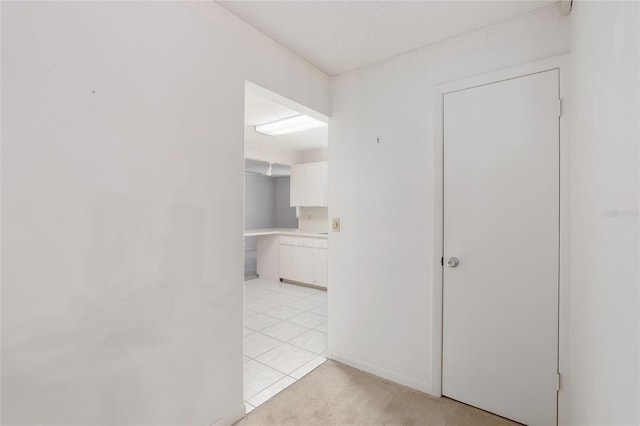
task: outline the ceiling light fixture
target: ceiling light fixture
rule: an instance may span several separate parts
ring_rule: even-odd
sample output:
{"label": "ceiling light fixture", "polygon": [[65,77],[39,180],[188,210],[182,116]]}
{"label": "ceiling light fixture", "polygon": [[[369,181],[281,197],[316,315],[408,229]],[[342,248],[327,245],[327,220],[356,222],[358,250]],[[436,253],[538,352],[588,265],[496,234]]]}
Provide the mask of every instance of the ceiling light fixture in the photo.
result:
{"label": "ceiling light fixture", "polygon": [[275,136],[299,132],[316,128],[326,126],[326,123],[306,115],[302,114],[260,125],[255,126],[255,131],[261,133],[266,134],[271,136]]}
{"label": "ceiling light fixture", "polygon": [[269,162],[268,171],[267,169],[266,176],[267,176],[271,177],[272,175],[272,169],[273,163],[271,162]]}

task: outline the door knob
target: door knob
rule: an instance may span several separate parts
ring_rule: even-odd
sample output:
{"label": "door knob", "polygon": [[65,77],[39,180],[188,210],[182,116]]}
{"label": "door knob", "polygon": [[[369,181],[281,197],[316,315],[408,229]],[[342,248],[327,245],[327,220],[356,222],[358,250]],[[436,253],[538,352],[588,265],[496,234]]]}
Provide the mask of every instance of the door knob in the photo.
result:
{"label": "door knob", "polygon": [[459,259],[455,257],[450,257],[447,262],[447,265],[452,268],[454,268],[458,266],[459,264]]}

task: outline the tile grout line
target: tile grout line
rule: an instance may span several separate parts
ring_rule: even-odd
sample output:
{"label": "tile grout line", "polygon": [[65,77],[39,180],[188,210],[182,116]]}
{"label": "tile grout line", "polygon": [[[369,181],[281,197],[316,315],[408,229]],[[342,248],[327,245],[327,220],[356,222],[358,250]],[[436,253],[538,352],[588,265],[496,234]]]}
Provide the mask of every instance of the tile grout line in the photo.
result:
{"label": "tile grout line", "polygon": [[[308,311],[304,311],[300,314],[292,317],[288,319],[281,319],[277,317],[275,317],[266,313],[261,312],[253,311],[255,312],[259,315],[264,315],[277,320],[280,321],[289,321],[302,315],[310,313],[324,318],[328,318],[329,317],[324,315],[313,312],[312,311],[313,309]],[[248,318],[253,318],[254,317],[258,315],[253,316]],[[267,326],[266,328],[270,327],[271,326]],[[244,328],[250,328],[248,327],[244,326],[246,327]],[[256,331],[260,331],[258,330],[253,330]],[[245,318],[245,322],[246,320],[247,318]]]}
{"label": "tile grout line", "polygon": [[[315,302],[311,302],[317,305],[311,308],[306,309],[297,307],[293,305],[289,304],[285,304],[274,302],[265,299],[261,299],[263,300],[277,305],[277,307],[266,310],[257,310],[249,306],[248,309],[254,312],[258,313],[262,313],[269,316],[266,312],[274,310],[279,308],[286,307],[291,308],[302,311],[303,313],[310,312],[320,307],[327,303]],[[248,307],[245,305],[245,310]]]}
{"label": "tile grout line", "polygon": [[[320,326],[320,324],[313,327],[309,327],[304,325],[293,322],[292,319],[296,318],[303,314],[298,315],[285,320],[274,317],[270,317],[278,320],[278,322],[267,326],[262,328],[259,330],[255,330],[247,326],[243,327],[246,328],[255,332],[258,332],[265,329],[273,326],[281,322],[286,322],[306,328],[313,329]],[[328,317],[318,314],[311,312],[305,312],[302,314],[310,313],[323,318],[326,320],[324,322],[328,321]],[[264,314],[265,315],[269,316],[270,315]]]}
{"label": "tile grout line", "polygon": [[264,388],[260,390],[254,394],[248,397],[246,401],[256,396],[262,392],[266,390],[273,385],[286,377],[289,377],[285,373],[279,372],[285,375],[284,376],[271,383]]}
{"label": "tile grout line", "polygon": [[[314,290],[318,293],[310,292],[301,297],[298,292],[281,291],[277,289],[270,289],[269,282],[249,285],[249,288],[259,289],[258,294],[262,293],[261,296],[252,293],[252,289],[247,292],[247,281],[244,284],[244,309],[254,312],[255,316],[261,314],[273,319],[277,319],[277,322],[259,330],[255,330],[245,326],[245,328],[251,332],[248,336],[243,336],[243,339],[256,333],[264,337],[276,340],[279,344],[276,346],[258,354],[254,358],[243,353],[243,356],[284,376],[278,379],[245,400],[243,397],[243,401],[255,409],[258,405],[251,404],[248,400],[255,397],[277,383],[286,378],[294,380],[289,386],[299,380],[291,375],[291,374],[313,362],[319,357],[324,360],[319,365],[326,361],[326,348],[324,353],[318,353],[290,342],[311,331],[323,334],[326,336],[327,332],[316,329],[327,325],[328,316],[313,312],[322,306],[327,304],[327,300],[320,301],[316,298],[323,293],[322,290]],[[277,349],[282,346],[286,344],[309,353],[314,357],[295,368],[292,372],[288,374],[257,359],[260,356]],[[303,328],[303,332],[293,337],[287,341],[266,334],[261,331],[282,323]],[[324,318],[323,323],[310,327],[292,322],[290,320],[309,313]],[[289,308],[301,312],[287,319],[279,318],[269,314],[268,312],[281,308]],[[258,301],[254,303],[267,302],[276,306],[265,310],[246,306],[246,295]],[[265,298],[263,292],[268,292],[267,296],[273,298],[283,295],[298,300],[295,300],[284,303]],[[289,305],[296,302],[305,301],[317,305],[307,309],[302,309],[296,306]],[[279,286],[292,284],[274,283]],[[314,368],[299,378],[303,377],[316,368]],[[280,392],[288,387],[288,386],[280,390]],[[290,287],[284,287],[288,290]],[[274,293],[270,296],[268,293]]]}
{"label": "tile grout line", "polygon": [[[292,373],[288,374],[276,369],[275,368],[261,362],[261,361],[253,359],[255,361],[282,374],[285,375],[284,376],[271,383],[267,386],[248,398],[245,402],[261,393],[280,381],[288,377],[294,380],[294,383],[314,370],[317,366],[299,378],[296,378],[290,375],[299,369],[312,362],[315,358],[306,362],[299,367],[295,369]],[[326,361],[326,357],[322,356]],[[252,406],[254,404],[248,403]],[[283,390],[287,388],[285,387]],[[319,364],[320,365],[323,363]]]}
{"label": "tile grout line", "polygon": [[282,377],[273,382],[250,397],[249,399],[273,385],[286,377],[290,377],[296,381],[299,380],[291,375],[291,374],[301,368],[310,363],[319,356],[325,359],[327,358],[323,355],[310,352],[315,356],[310,360],[305,362],[301,365],[293,370],[291,373],[287,373],[265,363],[257,359],[249,357],[248,358],[273,370],[284,375],[284,377]]}
{"label": "tile grout line", "polygon": [[[299,325],[299,326],[307,329],[302,333],[298,335],[291,338],[291,340],[287,341],[265,334],[260,331],[253,331],[252,335],[253,334],[257,333],[257,334],[277,340],[280,342],[290,344],[304,350],[314,353],[314,352],[289,342],[294,339],[303,335],[310,331],[315,331],[322,334],[328,334],[325,332],[319,331],[314,328],[310,328]],[[261,355],[271,350],[270,349],[260,354]],[[290,323],[294,325],[298,325],[294,323]],[[264,329],[269,328],[268,326]],[[281,321],[284,322],[286,321]]]}
{"label": "tile grout line", "polygon": [[[268,337],[281,342],[279,345],[260,353],[256,357],[263,355],[277,348],[283,344],[288,344],[297,348],[311,353],[317,355],[321,356],[325,356],[326,352],[322,354],[314,352],[308,349],[299,346],[288,341],[284,341],[280,339],[260,333],[259,331],[253,332],[263,336]],[[298,336],[292,338],[292,340],[302,335],[309,331],[318,331],[313,329],[307,329],[307,331]],[[243,355],[251,359],[258,360],[255,358],[250,356],[243,353]],[[325,333],[319,332],[325,334]]]}

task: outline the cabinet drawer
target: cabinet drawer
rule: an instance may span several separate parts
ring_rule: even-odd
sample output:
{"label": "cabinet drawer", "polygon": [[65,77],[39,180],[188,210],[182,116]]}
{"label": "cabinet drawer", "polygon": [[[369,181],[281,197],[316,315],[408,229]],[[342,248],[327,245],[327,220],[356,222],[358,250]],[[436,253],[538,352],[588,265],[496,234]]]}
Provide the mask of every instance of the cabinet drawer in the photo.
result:
{"label": "cabinet drawer", "polygon": [[297,240],[296,245],[299,247],[303,247],[314,248],[314,239],[304,238],[297,238]]}
{"label": "cabinet drawer", "polygon": [[280,237],[280,245],[286,245],[295,246],[297,243],[298,238],[297,237],[281,236]]}
{"label": "cabinet drawer", "polygon": [[328,241],[324,239],[316,239],[315,242],[315,248],[327,249],[328,247]]}

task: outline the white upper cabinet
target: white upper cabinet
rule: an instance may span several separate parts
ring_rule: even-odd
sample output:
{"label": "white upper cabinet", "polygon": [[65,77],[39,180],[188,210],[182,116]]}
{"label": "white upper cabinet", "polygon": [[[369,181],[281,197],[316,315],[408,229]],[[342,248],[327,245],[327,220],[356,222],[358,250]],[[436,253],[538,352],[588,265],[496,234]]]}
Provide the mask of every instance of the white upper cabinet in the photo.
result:
{"label": "white upper cabinet", "polygon": [[291,167],[290,186],[290,206],[294,207],[297,206],[303,206],[305,199],[305,169],[300,165],[295,165]]}
{"label": "white upper cabinet", "polygon": [[312,207],[327,207],[328,166],[327,162],[318,162],[316,163],[311,163],[295,165],[291,167],[290,191],[290,204],[292,207],[297,206]]}
{"label": "white upper cabinet", "polygon": [[321,167],[320,163],[312,163],[304,165],[304,206],[322,206],[322,184]]}

